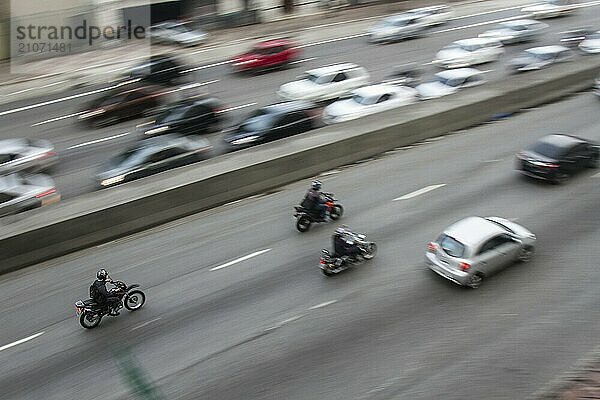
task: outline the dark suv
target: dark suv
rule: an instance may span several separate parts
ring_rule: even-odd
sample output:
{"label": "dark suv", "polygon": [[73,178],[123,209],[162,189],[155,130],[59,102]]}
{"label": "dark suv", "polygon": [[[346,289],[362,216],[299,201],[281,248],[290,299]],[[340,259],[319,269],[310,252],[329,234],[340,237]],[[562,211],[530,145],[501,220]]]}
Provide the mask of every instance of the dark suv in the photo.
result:
{"label": "dark suv", "polygon": [[231,148],[236,149],[247,147],[303,133],[316,127],[316,120],[320,113],[315,104],[304,101],[290,101],[267,106],[260,108],[252,113],[231,133],[227,134],[224,138]]}
{"label": "dark suv", "polygon": [[173,57],[166,55],[159,55],[157,56],[153,56],[148,60],[130,69],[128,73],[128,79],[139,79],[142,81],[165,85],[176,83],[184,73],[184,67],[177,62]]}
{"label": "dark suv", "polygon": [[191,134],[198,134],[205,133],[218,127],[222,119],[223,107],[223,103],[218,99],[211,97],[200,97],[202,98],[188,99],[171,105],[153,121],[142,125],[138,125],[138,131],[147,137],[171,133],[177,133],[186,135]]}

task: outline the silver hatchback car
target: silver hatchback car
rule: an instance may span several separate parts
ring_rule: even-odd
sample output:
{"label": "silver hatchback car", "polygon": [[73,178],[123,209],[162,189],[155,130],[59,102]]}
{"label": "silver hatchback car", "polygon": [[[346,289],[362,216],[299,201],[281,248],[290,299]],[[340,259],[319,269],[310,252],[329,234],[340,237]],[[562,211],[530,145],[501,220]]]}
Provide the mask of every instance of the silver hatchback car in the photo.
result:
{"label": "silver hatchback car", "polygon": [[535,252],[535,246],[536,236],[524,227],[509,220],[498,217],[468,217],[455,223],[449,227],[434,241],[427,244],[426,261],[430,269],[445,278],[461,285],[477,288],[485,278],[516,262],[527,262],[532,258]]}

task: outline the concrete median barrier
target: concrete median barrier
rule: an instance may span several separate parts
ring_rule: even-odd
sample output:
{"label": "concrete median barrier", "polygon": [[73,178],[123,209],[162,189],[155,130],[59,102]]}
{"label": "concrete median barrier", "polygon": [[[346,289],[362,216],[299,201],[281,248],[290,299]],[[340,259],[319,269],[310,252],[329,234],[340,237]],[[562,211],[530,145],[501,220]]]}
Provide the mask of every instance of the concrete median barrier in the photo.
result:
{"label": "concrete median barrier", "polygon": [[291,139],[264,145],[219,157],[114,188],[91,193],[48,208],[22,214],[17,221],[3,225],[0,234],[1,274],[130,234],[185,216],[258,193],[402,146],[489,121],[495,115],[507,114],[555,100],[568,94],[590,88],[600,68],[600,60],[589,57],[576,63],[560,65],[544,71],[511,77],[505,81],[468,90],[448,98],[422,103],[343,124],[322,128]]}

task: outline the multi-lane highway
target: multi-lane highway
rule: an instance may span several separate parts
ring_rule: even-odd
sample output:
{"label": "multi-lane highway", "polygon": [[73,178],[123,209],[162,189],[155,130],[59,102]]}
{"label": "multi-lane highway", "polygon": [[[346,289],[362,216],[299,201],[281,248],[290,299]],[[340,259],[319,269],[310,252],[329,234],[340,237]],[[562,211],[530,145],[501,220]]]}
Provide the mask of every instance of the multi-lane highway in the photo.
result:
{"label": "multi-lane highway", "polygon": [[[378,81],[388,75],[394,66],[411,62],[428,64],[440,48],[454,40],[475,36],[498,22],[519,16],[519,7],[507,7],[495,12],[471,13],[440,27],[433,28],[427,37],[388,45],[375,45],[367,43],[363,27],[372,22],[361,22],[360,29],[355,23],[325,28],[335,30],[334,38],[318,41],[307,42],[301,62],[289,69],[255,76],[235,76],[230,73],[229,66],[218,62],[203,66],[196,58],[187,60],[195,67],[203,67],[192,72],[190,78],[192,82],[206,84],[199,89],[211,93],[225,101],[228,107],[235,108],[229,113],[229,125],[233,124],[254,108],[278,101],[275,91],[283,83],[292,80],[304,70],[338,62],[351,61],[364,66],[371,72],[373,81]],[[54,142],[62,160],[54,174],[64,199],[95,189],[95,183],[92,178],[100,163],[132,143],[137,137],[132,128],[141,121],[132,121],[101,129],[93,130],[77,125],[74,117],[83,103],[95,96],[86,94],[107,86],[101,85],[41,97],[33,100],[25,100],[0,106],[0,138],[11,137],[43,137]],[[600,2],[587,2],[572,16],[548,21],[550,29],[536,44],[555,44],[560,37],[558,33],[567,29],[580,26],[598,25],[600,21]],[[482,66],[491,81],[507,78],[506,61],[533,44],[505,47],[506,52],[500,61]],[[220,134],[211,134],[210,138],[218,153],[222,150]],[[429,64],[426,68],[428,78],[438,70]]]}
{"label": "multi-lane highway", "polygon": [[[600,181],[597,170],[589,170],[561,187],[521,179],[514,171],[514,153],[548,132],[567,132],[600,141],[598,100],[587,92],[511,118],[389,153],[381,158],[323,174],[324,190],[336,193],[347,208],[343,222],[378,242],[379,252],[375,259],[335,278],[323,278],[317,266],[320,249],[329,245],[333,225],[321,225],[303,235],[296,232],[290,219],[293,205],[300,199],[310,182],[295,183],[269,194],[220,207],[162,227],[0,277],[0,321],[0,399],[131,399],[111,352],[122,346],[128,347],[168,399],[206,399],[511,399],[524,398],[592,348],[600,332],[598,256]],[[452,222],[469,215],[497,215],[514,219],[538,235],[538,255],[531,263],[512,267],[486,281],[478,291],[459,288],[428,271],[423,262],[425,244]],[[104,320],[98,329],[89,332],[79,327],[72,303],[85,296],[99,267],[108,268],[114,278],[143,283],[149,299],[145,307],[137,313]],[[444,185],[420,195],[401,197],[432,185]],[[40,333],[24,343],[6,346]]]}

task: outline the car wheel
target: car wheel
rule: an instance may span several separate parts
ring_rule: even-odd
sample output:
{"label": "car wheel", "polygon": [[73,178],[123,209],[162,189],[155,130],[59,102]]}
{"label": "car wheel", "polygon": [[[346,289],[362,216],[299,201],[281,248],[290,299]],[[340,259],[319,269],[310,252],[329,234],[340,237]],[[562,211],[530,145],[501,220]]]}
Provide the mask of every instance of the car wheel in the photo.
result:
{"label": "car wheel", "polygon": [[557,184],[558,185],[565,183],[568,180],[569,176],[567,173],[563,172],[557,172],[555,177],[554,178],[553,183]]}
{"label": "car wheel", "polygon": [[478,273],[473,274],[469,279],[467,283],[467,285],[471,288],[475,289],[479,288],[484,278],[483,274],[482,274],[478,272]]}
{"label": "car wheel", "polygon": [[518,260],[520,263],[525,263],[529,262],[533,258],[535,254],[535,250],[534,246],[525,246],[521,251],[519,255]]}

